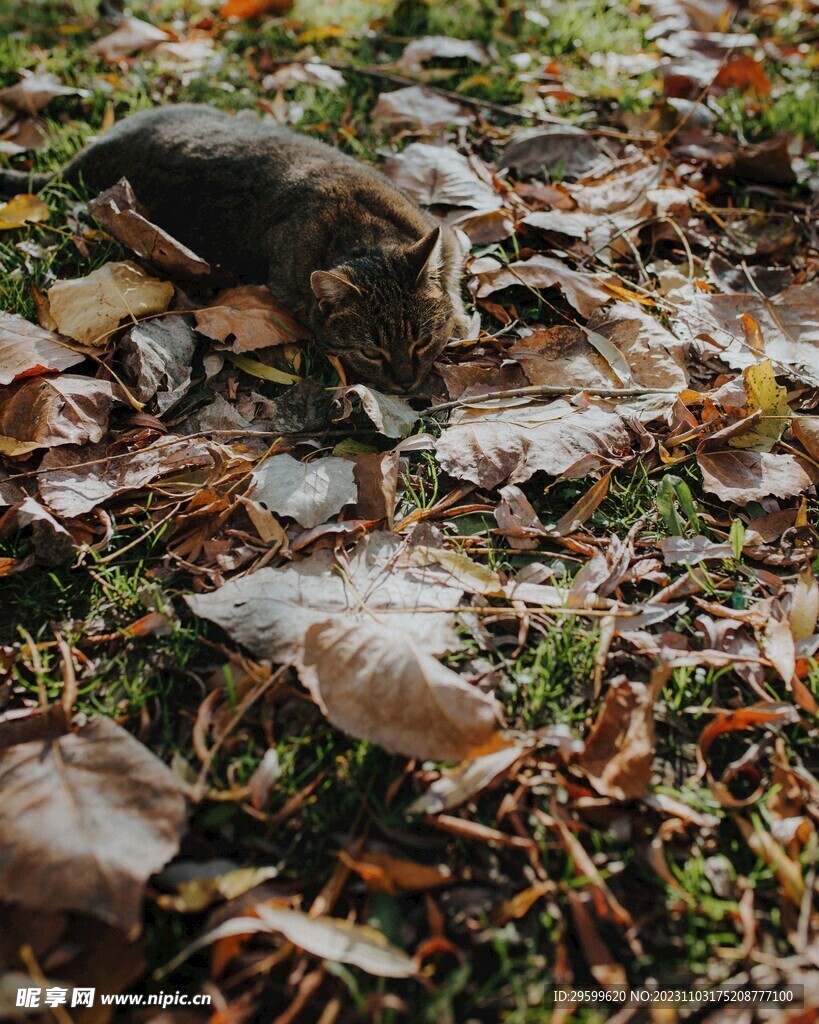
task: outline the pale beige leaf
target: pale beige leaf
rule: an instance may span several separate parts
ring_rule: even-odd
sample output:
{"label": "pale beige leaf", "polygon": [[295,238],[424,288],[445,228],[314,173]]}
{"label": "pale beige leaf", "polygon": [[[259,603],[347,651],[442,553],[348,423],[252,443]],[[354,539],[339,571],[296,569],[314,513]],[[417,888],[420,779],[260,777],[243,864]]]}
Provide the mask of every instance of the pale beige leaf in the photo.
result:
{"label": "pale beige leaf", "polygon": [[384,165],[384,173],[397,185],[405,190],[419,203],[426,206],[432,206],[437,204],[486,210],[497,209],[502,205],[500,197],[491,184],[491,178],[485,170],[482,176],[477,173],[473,164],[468,158],[453,148],[436,146],[423,143],[412,143],[401,152],[389,158]]}
{"label": "pale beige leaf", "polygon": [[342,406],[341,420],[348,418],[352,410],[351,400],[357,398],[363,410],[379,432],[390,438],[402,438],[408,436],[420,415],[400,396],[383,394],[371,387],[359,384],[349,387],[337,397],[336,402]]}
{"label": "pale beige leaf", "polygon": [[86,344],[100,346],[106,344],[108,337],[126,317],[133,318],[163,312],[168,308],[174,292],[173,285],[149,276],[133,262],[110,262],[84,278],[58,281],[48,291],[50,310],[60,332]]}
{"label": "pale beige leaf", "polygon": [[294,518],[300,525],[310,528],[324,523],[343,508],[356,502],[357,490],[354,474],[354,464],[350,461],[335,457],[320,458],[310,462],[300,462],[286,453],[267,459],[252,475],[255,485],[252,494],[253,499],[277,514]]}
{"label": "pale beige leaf", "polygon": [[819,585],[809,565],[801,573],[792,593],[788,617],[794,640],[798,642],[814,635],[819,617]]}
{"label": "pale beige leaf", "polygon": [[32,115],[36,114],[54,98],[58,96],[87,96],[89,91],[66,86],[55,74],[46,73],[42,74],[26,74],[15,84],[0,90],[0,103],[15,110]]}
{"label": "pale beige leaf", "polygon": [[135,52],[150,49],[160,43],[172,41],[174,37],[169,33],[131,15],[126,15],[120,21],[115,31],[91,43],[88,49],[110,63]]}
{"label": "pale beige leaf", "polygon": [[445,36],[425,36],[413,40],[406,46],[396,65],[404,70],[419,71],[429,60],[468,60],[481,65],[488,63],[490,58],[485,46],[475,41]]}
{"label": "pale beige leaf", "polygon": [[524,261],[518,261],[505,266],[499,264],[475,274],[477,298],[484,298],[497,291],[517,285],[534,289],[541,289],[558,286],[572,306],[585,317],[589,317],[594,310],[610,302],[613,296],[604,286],[614,280],[589,272],[575,271],[558,259],[537,254]]}
{"label": "pale beige leaf", "polygon": [[197,951],[221,939],[242,935],[280,933],[291,942],[308,952],[323,959],[340,963],[348,963],[376,976],[398,978],[411,978],[418,972],[415,963],[407,954],[388,942],[383,934],[370,926],[354,924],[345,920],[325,916],[313,917],[300,911],[270,907],[266,904],[257,904],[251,908],[257,917],[232,918],[196,940],[164,968],[163,975],[173,970]]}
{"label": "pale beige leaf", "polygon": [[430,89],[420,86],[412,86],[381,94],[371,112],[372,124],[380,126],[415,125],[428,129],[438,128],[450,125],[463,125],[472,123],[474,115],[468,106],[454,101]]}
{"label": "pale beige leaf", "polygon": [[298,652],[308,627],[336,615],[344,615],[352,622],[377,621],[410,633],[422,651],[438,655],[458,646],[451,609],[457,607],[463,594],[451,579],[436,578],[432,571],[399,569],[394,564],[406,544],[392,533],[372,532],[349,553],[337,554],[329,549],[320,550],[302,560],[279,568],[263,568],[244,578],[232,581],[213,592],[184,598],[195,614],[217,623],[237,641],[261,656],[274,661],[290,661]]}
{"label": "pale beige leaf", "polygon": [[405,812],[409,815],[422,814],[435,814],[452,809],[471,799],[504,774],[515,764],[529,748],[526,744],[515,743],[479,757],[442,773],[440,777],[431,783],[427,791],[411,803]]}
{"label": "pale beige leaf", "polygon": [[419,648],[413,637],[398,628],[372,621],[353,622],[338,617],[313,624],[307,631],[298,667],[300,677],[333,725],[355,737],[373,742],[390,752],[418,758],[453,761],[463,760],[493,737],[502,716],[497,701],[470,684]]}

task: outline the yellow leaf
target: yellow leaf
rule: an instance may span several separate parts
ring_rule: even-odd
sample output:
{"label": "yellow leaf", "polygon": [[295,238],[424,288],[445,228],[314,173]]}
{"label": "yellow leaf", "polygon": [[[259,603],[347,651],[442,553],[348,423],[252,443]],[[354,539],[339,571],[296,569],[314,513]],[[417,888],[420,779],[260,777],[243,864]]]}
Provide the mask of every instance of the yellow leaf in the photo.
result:
{"label": "yellow leaf", "polygon": [[27,454],[40,446],[37,442],[20,441],[15,438],[9,437],[4,435],[0,435],[0,455],[17,456]]}
{"label": "yellow leaf", "polygon": [[656,305],[653,299],[641,295],[618,284],[608,281],[602,282],[602,288],[616,297],[632,302],[647,306],[652,306]]}
{"label": "yellow leaf", "polygon": [[10,230],[22,227],[26,224],[47,221],[50,216],[50,210],[46,203],[33,194],[19,194],[11,199],[8,203],[0,204],[0,230]]}
{"label": "yellow leaf", "polygon": [[291,385],[299,382],[301,378],[296,375],[287,373],[248,357],[230,352],[222,352],[224,356],[245,372],[260,378],[284,385]]}
{"label": "yellow leaf", "polygon": [[748,408],[753,412],[760,411],[761,417],[753,426],[727,441],[731,447],[760,452],[769,452],[780,438],[790,421],[792,414],[786,400],[787,390],[777,384],[771,360],[765,360],[760,363],[746,368],[743,372]]}
{"label": "yellow leaf", "polygon": [[799,641],[813,636],[819,617],[819,586],[809,565],[802,572],[793,591],[791,604],[788,615],[791,630],[795,641]]}

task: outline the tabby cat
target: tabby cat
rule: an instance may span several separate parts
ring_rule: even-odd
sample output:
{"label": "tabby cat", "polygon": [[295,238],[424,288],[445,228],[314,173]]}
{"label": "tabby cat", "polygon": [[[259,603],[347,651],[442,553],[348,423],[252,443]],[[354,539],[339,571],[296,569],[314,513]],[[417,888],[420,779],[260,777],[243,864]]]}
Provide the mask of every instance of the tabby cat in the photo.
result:
{"label": "tabby cat", "polygon": [[[449,340],[464,336],[467,320],[458,288],[463,256],[457,237],[376,171],[322,143],[254,119],[233,116],[203,106],[177,105],[142,111],[124,119],[79,154],[58,174],[100,192],[126,176],[152,220],[201,256],[245,282],[266,284],[276,298],[310,323],[319,348],[354,379],[369,382],[382,391],[410,391],[417,388]],[[8,195],[43,187],[53,176],[0,170],[0,192]]]}

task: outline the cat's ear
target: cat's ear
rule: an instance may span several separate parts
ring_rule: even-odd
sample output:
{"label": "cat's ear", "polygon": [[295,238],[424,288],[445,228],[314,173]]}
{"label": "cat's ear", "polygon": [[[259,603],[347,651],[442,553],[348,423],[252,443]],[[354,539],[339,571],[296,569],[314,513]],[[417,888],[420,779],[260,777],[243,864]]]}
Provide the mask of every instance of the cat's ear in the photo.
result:
{"label": "cat's ear", "polygon": [[410,270],[417,281],[423,276],[432,279],[437,278],[441,272],[443,260],[443,237],[440,225],[406,250],[405,254],[409,264]]}
{"label": "cat's ear", "polygon": [[338,305],[345,300],[349,298],[352,293],[361,294],[360,289],[347,277],[340,271],[316,271],[311,274],[310,280],[312,291],[318,300],[320,308],[331,308]]}

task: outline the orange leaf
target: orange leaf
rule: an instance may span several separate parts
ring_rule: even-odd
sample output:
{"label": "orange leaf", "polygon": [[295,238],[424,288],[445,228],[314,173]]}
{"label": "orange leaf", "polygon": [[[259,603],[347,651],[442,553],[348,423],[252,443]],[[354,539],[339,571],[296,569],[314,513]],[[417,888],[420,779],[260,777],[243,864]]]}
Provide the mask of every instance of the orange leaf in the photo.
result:
{"label": "orange leaf", "polygon": [[768,95],[771,91],[771,84],[765,73],[762,65],[749,55],[741,55],[734,58],[722,68],[717,75],[714,84],[719,89],[727,90],[736,89],[744,93],[753,92],[759,96]]}
{"label": "orange leaf", "polygon": [[253,18],[265,14],[285,14],[292,8],[292,0],[227,0],[219,10],[219,16],[224,17]]}
{"label": "orange leaf", "polygon": [[372,852],[365,852],[356,859],[351,858],[346,852],[340,850],[339,857],[347,866],[357,872],[370,890],[394,893],[400,890],[411,891],[421,891],[451,883],[452,879],[451,875],[437,868],[412,861],[396,858],[384,853]]}

